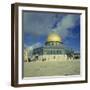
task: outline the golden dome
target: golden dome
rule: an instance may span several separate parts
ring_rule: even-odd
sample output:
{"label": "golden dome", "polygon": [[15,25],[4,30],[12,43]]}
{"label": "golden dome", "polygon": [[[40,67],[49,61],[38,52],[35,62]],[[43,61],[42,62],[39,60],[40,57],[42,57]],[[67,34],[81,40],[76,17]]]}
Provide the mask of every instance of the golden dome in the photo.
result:
{"label": "golden dome", "polygon": [[53,32],[54,33],[50,33],[47,38],[47,42],[51,42],[52,41],[57,42],[55,41],[60,42],[61,42],[61,38],[57,33]]}

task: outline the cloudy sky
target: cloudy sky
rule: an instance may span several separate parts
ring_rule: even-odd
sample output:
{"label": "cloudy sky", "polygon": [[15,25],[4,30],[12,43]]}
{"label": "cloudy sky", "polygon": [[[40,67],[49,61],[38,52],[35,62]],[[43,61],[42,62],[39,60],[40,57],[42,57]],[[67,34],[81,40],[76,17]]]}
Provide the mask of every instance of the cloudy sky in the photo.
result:
{"label": "cloudy sky", "polygon": [[56,13],[40,12],[24,11],[23,12],[22,16],[23,14],[23,41],[25,46],[32,46],[36,44],[41,45],[43,45],[45,42],[49,33],[53,32],[53,31],[58,33],[61,37],[62,39],[62,43],[63,41],[64,45],[75,50],[75,51],[79,51],[80,47],[80,15],[78,14],[61,13]]}

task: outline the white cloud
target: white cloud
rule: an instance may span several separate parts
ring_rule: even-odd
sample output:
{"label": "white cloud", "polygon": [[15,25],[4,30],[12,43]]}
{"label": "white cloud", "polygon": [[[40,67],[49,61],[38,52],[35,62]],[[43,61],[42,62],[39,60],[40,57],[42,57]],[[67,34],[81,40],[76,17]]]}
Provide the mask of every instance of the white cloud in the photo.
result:
{"label": "white cloud", "polygon": [[73,15],[69,14],[70,15],[66,15],[59,23],[58,21],[57,27],[53,30],[57,32],[64,38],[67,36],[68,36],[69,32],[69,29],[72,29],[79,23],[77,22],[79,18],[77,15]]}
{"label": "white cloud", "polygon": [[54,20],[53,21],[54,17],[54,14],[42,13],[36,12],[33,12],[29,13],[25,13],[24,16],[24,24],[23,22],[24,26],[23,29],[24,27],[24,32],[31,33],[39,35],[41,34],[45,34],[49,32],[50,31],[50,27],[51,27]]}
{"label": "white cloud", "polygon": [[25,43],[24,46],[24,48],[27,48],[28,47]]}
{"label": "white cloud", "polygon": [[[53,14],[48,13],[50,14],[46,13],[37,13],[33,12],[35,13],[25,13],[24,20],[24,32],[29,33],[30,33],[36,36],[37,34],[37,36],[40,35],[46,35],[51,32],[54,31],[58,32],[61,36],[62,37],[64,38],[68,36],[69,32],[68,28],[69,29],[73,29],[73,27],[74,27],[78,24],[79,16],[80,15],[74,14],[57,14],[58,16],[58,18],[55,14],[51,13]],[[56,24],[56,29],[55,27],[53,31],[52,27],[53,26],[56,21],[57,26]]]}
{"label": "white cloud", "polygon": [[36,43],[28,47],[29,50],[33,50],[35,48],[41,47],[43,45],[39,42]]}

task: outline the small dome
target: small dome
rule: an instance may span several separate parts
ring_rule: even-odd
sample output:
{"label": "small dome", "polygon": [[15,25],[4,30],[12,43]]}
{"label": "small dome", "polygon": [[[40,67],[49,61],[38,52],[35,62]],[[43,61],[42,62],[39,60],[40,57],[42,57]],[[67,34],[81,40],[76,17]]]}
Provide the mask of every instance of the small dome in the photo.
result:
{"label": "small dome", "polygon": [[52,42],[50,41],[57,42],[61,42],[61,38],[57,33],[53,32],[54,33],[50,33],[47,38],[47,42]]}

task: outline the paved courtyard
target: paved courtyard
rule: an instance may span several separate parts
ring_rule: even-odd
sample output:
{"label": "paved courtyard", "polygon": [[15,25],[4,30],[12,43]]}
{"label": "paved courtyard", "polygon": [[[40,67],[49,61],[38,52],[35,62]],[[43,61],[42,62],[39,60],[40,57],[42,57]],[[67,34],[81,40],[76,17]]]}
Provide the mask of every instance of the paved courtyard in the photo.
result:
{"label": "paved courtyard", "polygon": [[66,61],[49,61],[37,62],[39,61],[33,62],[28,62],[30,63],[24,62],[24,77],[30,77],[45,76],[56,76],[54,75],[59,76],[74,75],[79,75],[80,73],[80,60],[71,60],[73,61],[68,60]]}

